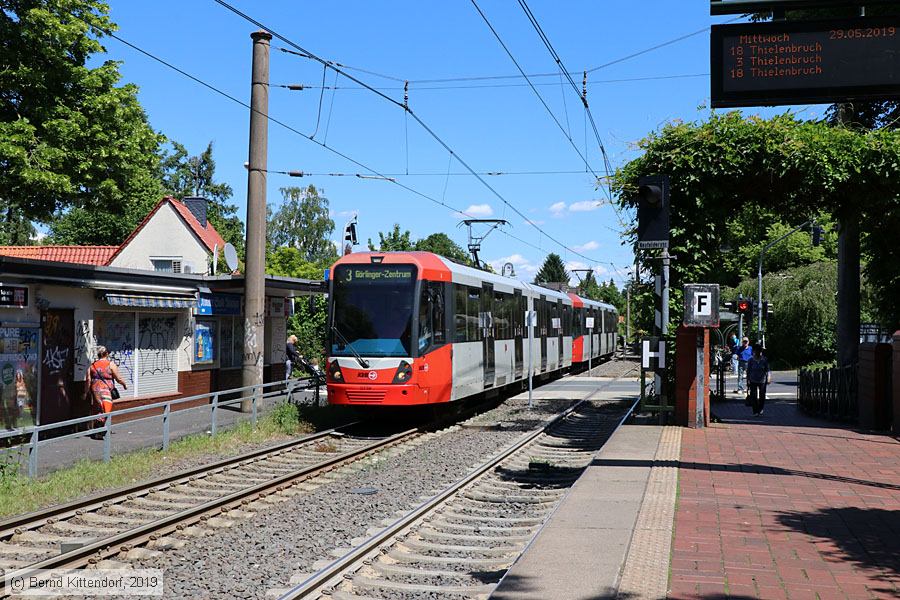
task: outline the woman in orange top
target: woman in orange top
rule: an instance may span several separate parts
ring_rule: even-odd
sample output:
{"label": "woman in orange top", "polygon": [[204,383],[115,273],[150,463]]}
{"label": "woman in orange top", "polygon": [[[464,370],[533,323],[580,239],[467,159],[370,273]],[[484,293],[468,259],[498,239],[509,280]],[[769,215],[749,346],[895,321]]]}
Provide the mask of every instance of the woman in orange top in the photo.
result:
{"label": "woman in orange top", "polygon": [[[121,384],[123,388],[127,390],[127,385],[120,375],[117,366],[109,360],[107,349],[103,346],[97,346],[97,353],[98,358],[88,369],[86,381],[86,387],[91,393],[95,410],[100,414],[106,414],[111,412],[113,407],[112,391],[115,386],[115,382]],[[105,417],[96,420],[100,426],[105,425]],[[94,434],[94,436],[102,436],[102,434]]]}

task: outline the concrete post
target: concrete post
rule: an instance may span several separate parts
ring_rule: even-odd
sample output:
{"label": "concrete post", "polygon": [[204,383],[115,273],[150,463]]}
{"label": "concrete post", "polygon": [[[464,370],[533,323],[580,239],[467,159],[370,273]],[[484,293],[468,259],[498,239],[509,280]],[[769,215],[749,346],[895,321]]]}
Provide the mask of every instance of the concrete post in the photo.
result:
{"label": "concrete post", "polygon": [[[263,368],[265,292],[266,186],[268,121],[268,100],[270,33],[258,30],[251,35],[253,42],[251,85],[251,103],[248,174],[246,260],[245,258],[244,348],[242,386],[260,386],[263,382]],[[241,412],[251,412],[255,404],[251,397],[241,401]],[[252,394],[257,394],[259,389],[255,387]]]}

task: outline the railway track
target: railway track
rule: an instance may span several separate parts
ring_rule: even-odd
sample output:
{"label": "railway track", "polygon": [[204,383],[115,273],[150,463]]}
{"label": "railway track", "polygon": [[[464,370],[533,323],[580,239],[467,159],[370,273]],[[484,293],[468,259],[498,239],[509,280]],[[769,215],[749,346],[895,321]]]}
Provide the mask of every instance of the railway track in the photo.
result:
{"label": "railway track", "polygon": [[269,596],[281,595],[282,600],[321,597],[348,600],[460,598],[486,598],[525,548],[590,461],[595,453],[634,410],[634,403],[592,403],[588,398],[566,410],[542,429],[527,434],[468,475],[382,529],[369,530],[371,536],[346,554],[287,590],[269,590]]}
{"label": "railway track", "polygon": [[346,426],[160,478],[130,488],[117,490],[8,520],[0,523],[0,571],[12,576],[25,575],[37,569],[77,568],[100,562],[116,555],[132,558],[147,552],[181,545],[185,542],[172,534],[191,535],[199,522],[215,528],[252,515],[250,503],[274,495],[289,495],[303,491],[305,482],[371,455],[411,441],[426,434],[414,429],[379,438],[351,436],[344,431]]}

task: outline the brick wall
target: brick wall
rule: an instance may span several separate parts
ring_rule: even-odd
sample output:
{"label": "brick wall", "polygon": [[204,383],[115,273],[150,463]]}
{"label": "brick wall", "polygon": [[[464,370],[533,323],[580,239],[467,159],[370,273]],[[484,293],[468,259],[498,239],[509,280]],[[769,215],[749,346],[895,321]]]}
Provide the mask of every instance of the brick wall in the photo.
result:
{"label": "brick wall", "polygon": [[710,392],[709,359],[709,350],[710,338],[708,329],[691,328],[680,326],[676,332],[675,387],[675,421],[677,425],[692,427],[697,427],[695,416],[697,407],[697,362],[698,336],[702,334],[705,354],[704,367],[704,378],[705,382],[703,398],[698,401],[703,402],[704,426],[709,424],[709,396]]}
{"label": "brick wall", "polygon": [[900,331],[894,331],[894,349],[892,373],[894,418],[894,435],[900,435]]}
{"label": "brick wall", "polygon": [[862,343],[859,347],[858,392],[858,422],[861,427],[868,429],[882,430],[891,428],[891,356],[894,350],[890,344]]}

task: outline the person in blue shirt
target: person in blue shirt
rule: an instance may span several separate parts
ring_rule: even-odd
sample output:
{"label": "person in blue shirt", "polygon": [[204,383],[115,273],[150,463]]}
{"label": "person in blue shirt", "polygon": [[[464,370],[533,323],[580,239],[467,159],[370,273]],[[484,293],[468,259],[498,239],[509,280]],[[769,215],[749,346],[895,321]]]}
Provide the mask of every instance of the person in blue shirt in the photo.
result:
{"label": "person in blue shirt", "polygon": [[745,392],[745,375],[747,363],[752,356],[753,350],[749,343],[749,339],[745,336],[741,341],[741,345],[738,351],[738,380],[736,393]]}
{"label": "person in blue shirt", "polygon": [[748,385],[750,393],[751,404],[754,416],[761,416],[763,412],[766,396],[766,390],[767,384],[771,382],[771,377],[769,365],[766,357],[762,355],[761,349],[758,346],[753,349],[751,358],[748,360],[746,370]]}

